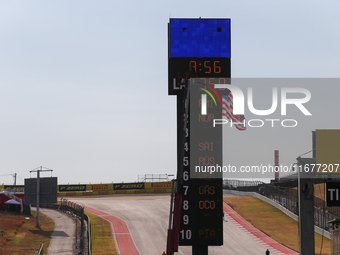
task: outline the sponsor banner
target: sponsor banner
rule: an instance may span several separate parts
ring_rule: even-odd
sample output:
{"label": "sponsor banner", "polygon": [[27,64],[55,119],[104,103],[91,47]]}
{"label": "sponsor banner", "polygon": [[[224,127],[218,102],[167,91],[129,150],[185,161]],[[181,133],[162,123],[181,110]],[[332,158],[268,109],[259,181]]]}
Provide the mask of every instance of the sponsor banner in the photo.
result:
{"label": "sponsor banner", "polygon": [[154,189],[154,193],[167,193],[167,189]]}
{"label": "sponsor banner", "polygon": [[82,184],[84,185],[57,185],[59,186],[58,189],[60,192],[75,191],[86,191],[86,184]]}
{"label": "sponsor banner", "polygon": [[172,182],[146,182],[145,184],[145,188],[148,189],[171,189],[172,187]]}
{"label": "sponsor banner", "polygon": [[148,193],[147,190],[143,189],[144,190],[140,190],[136,189],[137,190],[117,190],[113,191],[114,193],[112,194],[137,194]]}
{"label": "sponsor banner", "polygon": [[58,197],[73,196],[87,196],[92,195],[92,191],[85,191],[83,192],[58,192]]}
{"label": "sponsor banner", "polygon": [[136,194],[163,193],[171,193],[171,189],[137,189],[133,190],[123,190],[103,191],[98,191],[94,192],[90,191],[82,192],[59,192],[58,195],[59,197],[72,196],[84,196],[99,195],[118,194]]}
{"label": "sponsor banner", "polygon": [[147,188],[146,193],[171,193],[172,190],[170,189],[148,189]]}
{"label": "sponsor banner", "polygon": [[77,194],[81,195],[92,195],[92,191],[88,191],[79,193]]}
{"label": "sponsor banner", "polygon": [[146,189],[142,189],[140,190],[134,190],[132,191],[136,194],[147,193],[147,190]]}
{"label": "sponsor banner", "polygon": [[94,191],[93,190],[92,195],[102,195],[115,194],[113,190],[111,191],[112,190],[108,191]]}
{"label": "sponsor banner", "polygon": [[128,190],[118,190],[114,192],[117,194],[128,194]]}
{"label": "sponsor banner", "polygon": [[99,191],[113,190],[113,184],[90,184],[86,185],[86,190]]}
{"label": "sponsor banner", "polygon": [[122,183],[120,184],[114,184],[113,187],[114,190],[130,190],[141,189],[145,189],[145,187],[144,183]]}
{"label": "sponsor banner", "polygon": [[16,192],[24,192],[24,187],[26,186],[22,185],[4,185],[4,189],[7,190],[8,190]]}
{"label": "sponsor banner", "polygon": [[66,196],[76,196],[77,194],[77,192],[66,192]]}

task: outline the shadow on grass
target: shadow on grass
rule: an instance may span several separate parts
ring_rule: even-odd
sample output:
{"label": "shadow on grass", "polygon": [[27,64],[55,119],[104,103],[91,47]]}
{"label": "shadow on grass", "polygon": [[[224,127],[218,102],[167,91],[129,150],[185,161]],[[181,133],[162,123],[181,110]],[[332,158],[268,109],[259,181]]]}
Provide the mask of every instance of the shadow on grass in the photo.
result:
{"label": "shadow on grass", "polygon": [[35,230],[29,230],[32,234],[45,236],[46,237],[69,237],[69,235],[63,231],[46,231],[39,229]]}

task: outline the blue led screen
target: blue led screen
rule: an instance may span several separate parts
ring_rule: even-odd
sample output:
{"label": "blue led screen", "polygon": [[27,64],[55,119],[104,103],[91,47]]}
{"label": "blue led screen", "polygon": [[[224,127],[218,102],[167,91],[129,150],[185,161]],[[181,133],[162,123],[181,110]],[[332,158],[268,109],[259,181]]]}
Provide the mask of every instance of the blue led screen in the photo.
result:
{"label": "blue led screen", "polygon": [[170,57],[225,57],[230,58],[230,19],[170,19]]}

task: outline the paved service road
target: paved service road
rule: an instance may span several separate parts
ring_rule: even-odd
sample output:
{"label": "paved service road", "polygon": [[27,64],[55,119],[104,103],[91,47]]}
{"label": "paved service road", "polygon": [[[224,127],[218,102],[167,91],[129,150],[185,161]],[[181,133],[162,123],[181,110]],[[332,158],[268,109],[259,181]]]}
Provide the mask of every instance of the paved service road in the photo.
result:
{"label": "paved service road", "polygon": [[[110,214],[124,220],[127,224],[137,248],[142,255],[161,255],[166,249],[166,236],[168,225],[170,205],[170,194],[165,195],[163,194],[158,195],[120,195],[96,197],[77,197],[68,199],[78,203]],[[233,255],[260,255],[265,254],[267,247],[254,240],[251,236],[231,221],[224,220],[224,246],[209,247],[209,254],[220,255],[224,255],[228,254]],[[185,255],[192,254],[191,247],[180,246],[178,254]],[[273,250],[270,255],[278,255]]]}
{"label": "paved service road", "polygon": [[52,254],[73,255],[73,249],[75,229],[75,221],[67,215],[56,210],[50,209],[40,208],[39,211],[49,217],[54,221],[55,225],[54,230],[51,236],[51,241],[49,246],[47,250],[47,254]]}

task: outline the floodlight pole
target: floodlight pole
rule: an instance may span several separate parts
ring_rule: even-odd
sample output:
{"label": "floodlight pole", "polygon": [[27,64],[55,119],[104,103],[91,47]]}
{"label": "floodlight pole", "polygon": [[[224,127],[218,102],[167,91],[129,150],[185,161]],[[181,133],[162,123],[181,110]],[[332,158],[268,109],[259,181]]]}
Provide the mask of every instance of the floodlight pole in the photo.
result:
{"label": "floodlight pole", "polygon": [[37,228],[41,227],[38,225],[40,225],[39,216],[39,199],[40,183],[40,171],[37,171],[37,197],[36,199],[37,205],[36,209],[37,208],[36,222],[36,226]]}
{"label": "floodlight pole", "polygon": [[76,238],[75,243],[75,248],[77,248],[78,247],[77,242],[77,216],[74,212],[73,210],[72,213],[75,219],[76,231],[75,238],[76,236],[75,240]]}
{"label": "floodlight pole", "polygon": [[40,191],[40,172],[51,171],[51,172],[54,170],[48,169],[50,170],[45,170],[41,169],[43,168],[41,165],[40,169],[36,170],[29,171],[31,172],[29,173],[33,172],[37,172],[37,193],[36,197],[37,207],[36,205],[37,210],[36,213],[37,211],[36,220],[36,227],[39,228],[40,228],[39,213],[39,199],[40,193],[39,195]]}
{"label": "floodlight pole", "polygon": [[303,255],[315,254],[314,224],[314,189],[313,172],[304,172],[305,165],[309,165],[316,164],[315,158],[305,158],[297,157],[298,169],[298,184],[299,218],[299,230],[300,250],[300,254]]}

